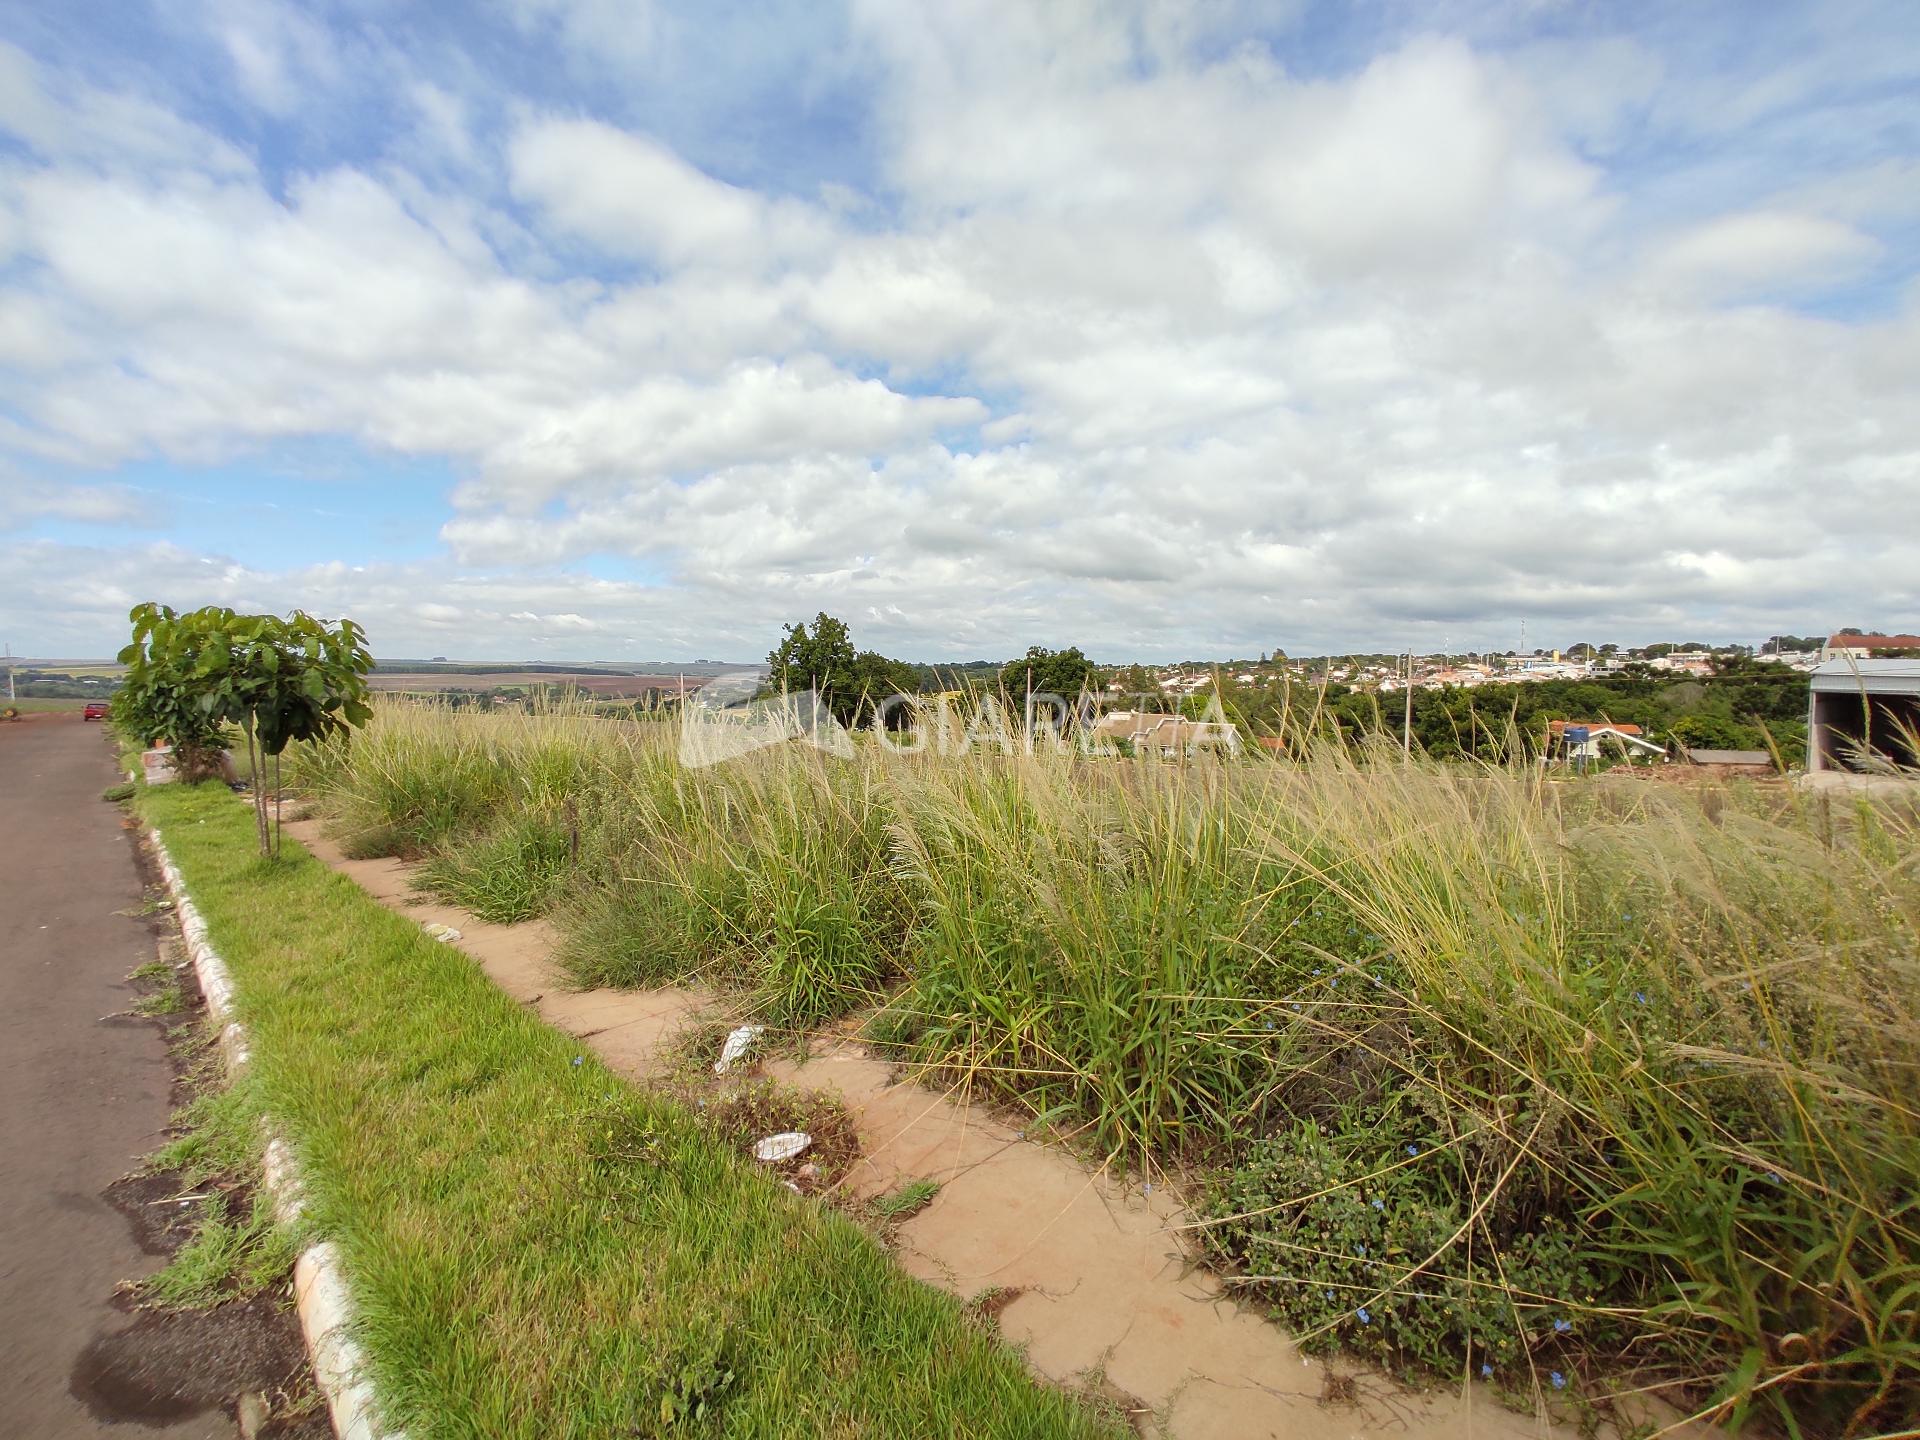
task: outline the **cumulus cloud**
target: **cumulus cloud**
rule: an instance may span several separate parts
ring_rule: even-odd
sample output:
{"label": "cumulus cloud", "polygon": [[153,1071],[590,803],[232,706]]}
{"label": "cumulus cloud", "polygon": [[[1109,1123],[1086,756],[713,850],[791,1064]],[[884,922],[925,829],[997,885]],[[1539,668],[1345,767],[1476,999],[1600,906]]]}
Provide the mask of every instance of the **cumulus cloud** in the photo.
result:
{"label": "cumulus cloud", "polygon": [[658,141],[598,122],[546,119],[523,127],[510,143],[509,164],[515,194],[541,208],[555,227],[586,239],[610,254],[637,258],[670,270],[693,266],[756,270],[796,252],[823,250],[834,236],[825,214],[796,201],[770,200],[700,172]]}
{"label": "cumulus cloud", "polygon": [[0,473],[0,531],[19,529],[39,520],[55,520],[111,527],[149,527],[158,522],[160,508],[153,497],[129,486],[110,484],[81,485],[59,483]]}
{"label": "cumulus cloud", "polygon": [[[1920,610],[1920,415],[1909,401],[1920,333],[1899,183],[1920,161],[1884,126],[1811,169],[1789,141],[1799,123],[1827,148],[1899,61],[1877,56],[1858,96],[1831,55],[1717,89],[1778,142],[1772,174],[1689,96],[1688,56],[1651,37],[1492,34],[1395,33],[1323,54],[1271,7],[960,2],[929,12],[860,2],[828,20],[862,69],[845,93],[820,101],[856,179],[809,177],[712,135],[697,165],[671,110],[530,95],[478,109],[475,49],[436,71],[389,59],[405,140],[380,157],[346,147],[276,171],[227,134],[18,51],[0,51],[0,121],[22,149],[0,165],[0,346],[12,384],[0,447],[96,489],[97,517],[10,497],[0,521],[25,531],[61,515],[110,522],[115,467],[158,460],[190,488],[195,466],[315,435],[448,464],[435,559],[393,564],[372,538],[331,567],[251,567],[133,542],[113,564],[145,586],[358,613],[385,647],[609,647],[605,654],[761,654],[782,621],[821,607],[859,618],[861,642],[920,656],[998,655],[1044,640],[1121,656],[1411,643],[1513,644],[1521,616],[1635,639],[1677,629],[1742,637]],[[302,87],[344,83],[329,44],[384,50],[371,22],[343,38],[264,0],[233,0],[207,22],[254,104],[287,124],[319,122]],[[657,84],[684,28],[670,8],[511,0],[513,34]],[[9,625],[37,603],[31,566],[0,580]],[[603,561],[653,578],[616,584],[582,568]],[[1697,194],[1674,176],[1701,155]]]}
{"label": "cumulus cloud", "polygon": [[1691,227],[1661,246],[1653,261],[1654,268],[1711,294],[1833,281],[1853,275],[1877,258],[1881,248],[1874,240],[1845,223],[1817,216],[1778,211],[1757,211],[1719,217]]}

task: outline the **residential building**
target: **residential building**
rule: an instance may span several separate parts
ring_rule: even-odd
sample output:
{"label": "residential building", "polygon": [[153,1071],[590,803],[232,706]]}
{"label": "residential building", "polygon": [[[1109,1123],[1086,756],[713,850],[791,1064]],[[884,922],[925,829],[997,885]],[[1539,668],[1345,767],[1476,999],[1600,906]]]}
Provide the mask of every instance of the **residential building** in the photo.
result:
{"label": "residential building", "polygon": [[1626,758],[1665,759],[1666,753],[1663,747],[1646,739],[1639,725],[1625,722],[1566,720],[1548,721],[1548,755],[1570,761],[1597,761],[1609,750]]}
{"label": "residential building", "polygon": [[1909,634],[1843,633],[1829,636],[1820,653],[1821,662],[1836,659],[1865,660],[1881,652],[1908,652],[1920,658],[1920,636]]}

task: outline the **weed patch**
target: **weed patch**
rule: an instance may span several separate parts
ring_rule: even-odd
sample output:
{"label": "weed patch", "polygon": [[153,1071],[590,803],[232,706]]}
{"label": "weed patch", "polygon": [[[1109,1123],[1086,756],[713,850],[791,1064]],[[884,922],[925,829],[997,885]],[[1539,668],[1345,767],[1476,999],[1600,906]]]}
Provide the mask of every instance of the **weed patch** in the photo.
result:
{"label": "weed patch", "polygon": [[1203,1234],[1216,1257],[1312,1344],[1341,1344],[1405,1370],[1487,1373],[1513,1389],[1572,1392],[1606,1369],[1723,1421],[1754,1411],[1788,1432],[1843,1435],[1913,1425],[1920,1411],[1920,885],[1920,825],[1910,804],[1867,797],[1849,803],[1762,787],[1561,783],[1525,766],[1403,762],[1396,750],[1309,743],[1289,763],[891,754],[863,739],[850,761],[776,747],[711,770],[681,770],[661,729],[555,716],[478,717],[391,704],[354,746],[300,760],[320,805],[349,825],[394,824],[443,853],[536,816],[569,815],[578,850],[548,896],[582,982],[628,984],[694,979],[728,988],[762,1021],[796,1027],[883,1002],[867,1033],[903,1061],[998,1094],[1137,1168],[1181,1161],[1214,1178]]}
{"label": "weed patch", "polygon": [[876,1197],[870,1203],[873,1212],[885,1222],[897,1223],[919,1212],[933,1201],[941,1187],[939,1182],[928,1179],[921,1179],[906,1183],[895,1190]]}

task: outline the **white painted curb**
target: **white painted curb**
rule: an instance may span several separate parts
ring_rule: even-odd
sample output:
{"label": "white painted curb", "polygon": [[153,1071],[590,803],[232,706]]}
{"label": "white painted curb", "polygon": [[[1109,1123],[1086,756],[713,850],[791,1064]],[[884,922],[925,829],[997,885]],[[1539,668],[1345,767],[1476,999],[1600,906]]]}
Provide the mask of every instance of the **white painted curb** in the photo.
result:
{"label": "white painted curb", "polygon": [[[380,1427],[365,1357],[351,1334],[352,1303],[335,1245],[322,1241],[311,1246],[296,1259],[293,1295],[316,1380],[325,1397],[338,1440],[406,1440],[402,1432]],[[220,1043],[230,1072],[244,1068],[250,1056],[245,1029],[233,1015],[233,986],[226,965],[207,939],[207,930],[156,827],[147,832],[175,905],[175,912],[212,1018],[221,1025]],[[262,1170],[279,1221],[294,1222],[303,1211],[303,1188],[294,1154],[270,1128]]]}

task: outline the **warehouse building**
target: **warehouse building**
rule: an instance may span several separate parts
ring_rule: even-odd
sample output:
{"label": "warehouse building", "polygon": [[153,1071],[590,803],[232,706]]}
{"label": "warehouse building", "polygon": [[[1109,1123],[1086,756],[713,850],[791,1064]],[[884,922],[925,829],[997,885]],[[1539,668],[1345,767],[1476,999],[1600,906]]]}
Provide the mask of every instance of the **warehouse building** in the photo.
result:
{"label": "warehouse building", "polygon": [[1833,658],[1811,671],[1808,725],[1808,771],[1843,770],[1886,773],[1899,769],[1920,769],[1920,658],[1907,659]]}

